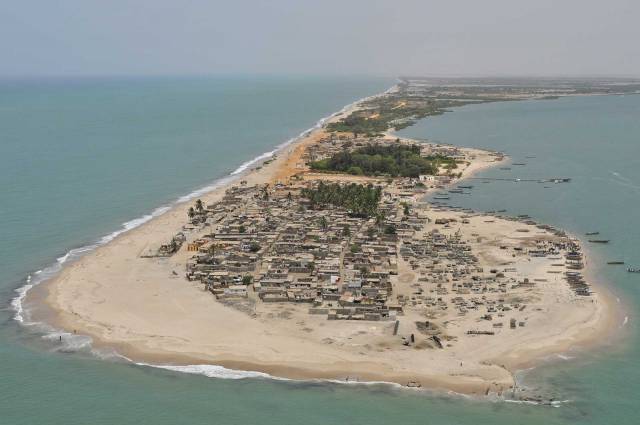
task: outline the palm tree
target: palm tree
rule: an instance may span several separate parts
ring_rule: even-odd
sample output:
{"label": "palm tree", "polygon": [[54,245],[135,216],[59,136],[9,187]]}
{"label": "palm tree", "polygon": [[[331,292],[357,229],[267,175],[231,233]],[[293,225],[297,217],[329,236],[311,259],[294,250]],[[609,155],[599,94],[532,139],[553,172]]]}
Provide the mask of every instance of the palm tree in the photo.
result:
{"label": "palm tree", "polygon": [[410,207],[408,203],[404,202],[403,205],[403,213],[406,217],[407,216],[410,214]]}
{"label": "palm tree", "polygon": [[326,230],[328,226],[328,223],[326,217],[322,216],[319,221],[319,223],[323,230]]}
{"label": "palm tree", "polygon": [[197,199],[195,203],[196,209],[198,212],[202,212],[203,210],[203,204],[201,200],[202,199]]}
{"label": "palm tree", "polygon": [[384,214],[382,213],[377,213],[375,217],[375,222],[377,226],[381,226],[384,220]]}
{"label": "palm tree", "polygon": [[190,207],[188,211],[188,216],[190,220],[194,220],[193,219],[195,215],[195,211],[193,207]]}

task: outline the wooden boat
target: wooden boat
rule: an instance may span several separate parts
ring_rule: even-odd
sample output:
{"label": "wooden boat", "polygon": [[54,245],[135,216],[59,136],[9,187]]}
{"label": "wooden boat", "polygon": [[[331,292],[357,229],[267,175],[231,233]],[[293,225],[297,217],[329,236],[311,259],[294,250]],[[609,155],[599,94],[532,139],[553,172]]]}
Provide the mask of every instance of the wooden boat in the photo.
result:
{"label": "wooden boat", "polygon": [[624,261],[611,261],[606,263],[609,265],[623,265],[624,263]]}
{"label": "wooden boat", "polygon": [[587,232],[586,235],[588,236],[599,235],[599,232],[595,231],[597,232]]}
{"label": "wooden boat", "polygon": [[636,268],[628,268],[627,271],[631,273],[640,273],[640,269]]}
{"label": "wooden boat", "polygon": [[610,242],[609,240],[594,239],[590,239],[589,242],[591,243],[595,243],[606,244]]}

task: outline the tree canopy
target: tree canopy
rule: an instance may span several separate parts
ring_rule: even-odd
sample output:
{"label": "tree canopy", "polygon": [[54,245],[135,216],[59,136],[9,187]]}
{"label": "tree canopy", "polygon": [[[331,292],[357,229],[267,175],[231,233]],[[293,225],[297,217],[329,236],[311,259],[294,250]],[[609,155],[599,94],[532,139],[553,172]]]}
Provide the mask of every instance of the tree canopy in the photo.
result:
{"label": "tree canopy", "polygon": [[417,177],[422,174],[437,174],[437,167],[430,159],[420,156],[420,147],[416,145],[405,145],[399,144],[393,145],[371,144],[352,151],[344,151],[336,153],[332,157],[310,163],[311,168],[318,171],[331,171],[344,172],[355,175],[388,175],[394,177],[400,176],[405,177]]}
{"label": "tree canopy", "polygon": [[312,207],[331,205],[343,207],[349,211],[352,215],[367,217],[375,215],[377,211],[382,191],[380,187],[375,187],[372,185],[363,185],[354,183],[343,185],[336,183],[327,184],[322,182],[315,188],[306,188],[302,190],[301,195],[310,200]]}

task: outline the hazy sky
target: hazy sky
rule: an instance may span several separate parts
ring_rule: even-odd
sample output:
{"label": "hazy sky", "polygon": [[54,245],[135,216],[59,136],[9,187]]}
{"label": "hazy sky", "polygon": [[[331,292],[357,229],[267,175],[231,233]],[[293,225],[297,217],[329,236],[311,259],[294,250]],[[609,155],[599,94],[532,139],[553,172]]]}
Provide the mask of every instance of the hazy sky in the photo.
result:
{"label": "hazy sky", "polygon": [[192,1],[188,0],[75,0],[0,0],[0,75],[204,74],[227,73],[274,73],[410,75],[640,75],[640,0],[339,0]]}

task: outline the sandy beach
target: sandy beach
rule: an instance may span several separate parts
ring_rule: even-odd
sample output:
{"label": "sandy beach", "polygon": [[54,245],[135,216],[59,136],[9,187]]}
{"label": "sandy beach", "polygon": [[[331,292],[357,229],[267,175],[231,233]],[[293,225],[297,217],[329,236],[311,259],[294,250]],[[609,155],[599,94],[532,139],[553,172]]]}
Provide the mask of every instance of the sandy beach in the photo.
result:
{"label": "sandy beach", "polygon": [[[214,364],[233,369],[257,371],[292,379],[326,379],[394,382],[404,385],[415,380],[425,387],[471,394],[501,393],[513,387],[515,371],[545,356],[598,341],[607,333],[614,316],[608,296],[596,286],[596,293],[586,298],[577,297],[560,279],[560,272],[566,271],[547,258],[516,257],[499,246],[529,246],[534,238],[548,238],[547,232],[531,225],[481,214],[471,216],[464,225],[461,212],[426,208],[431,218],[455,218],[457,224],[441,231],[451,233],[460,232],[479,253],[481,265],[488,269],[509,264],[515,278],[538,282],[535,288],[513,293],[527,304],[526,310],[516,312],[527,324],[516,329],[495,329],[496,335],[466,335],[469,329],[494,329],[489,322],[480,322],[474,317],[445,312],[448,332],[455,344],[444,350],[418,350],[413,347],[396,347],[391,336],[392,322],[332,321],[307,314],[306,307],[294,304],[260,305],[253,316],[218,301],[197,282],[184,280],[185,265],[191,254],[184,248],[170,258],[141,258],[141,254],[167,241],[184,226],[190,204],[185,203],[100,247],[64,269],[57,277],[31,291],[26,301],[35,316],[67,331],[91,336],[95,348],[109,347],[137,362],[183,365],[194,364]],[[288,181],[294,175],[304,171],[305,180],[318,177],[306,170],[302,157],[306,149],[326,136],[324,129],[318,129],[278,152],[275,159],[253,168],[229,185],[245,180],[247,186]],[[482,170],[499,164],[487,151],[464,149],[473,160],[462,170],[462,180]],[[408,265],[400,262],[393,291],[409,296],[418,278]],[[202,196],[203,203],[210,204],[220,200],[228,186],[224,186]],[[400,333],[404,324],[425,319],[409,307],[401,320]],[[324,176],[328,179],[368,180],[362,177]]]}

